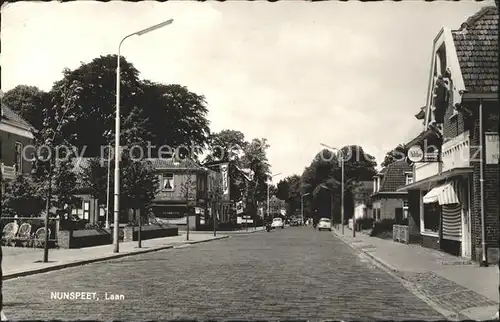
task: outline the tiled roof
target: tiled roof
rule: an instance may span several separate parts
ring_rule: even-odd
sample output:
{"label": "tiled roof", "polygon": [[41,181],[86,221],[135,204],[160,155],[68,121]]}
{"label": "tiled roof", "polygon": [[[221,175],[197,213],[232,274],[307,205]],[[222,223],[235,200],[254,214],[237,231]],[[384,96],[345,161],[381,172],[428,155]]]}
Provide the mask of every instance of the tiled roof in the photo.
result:
{"label": "tiled roof", "polygon": [[384,167],[375,174],[374,177],[383,176],[384,176],[387,170],[387,167]]}
{"label": "tiled roof", "polygon": [[482,9],[463,23],[460,29],[452,32],[460,67],[464,81],[466,90],[472,93],[497,93],[499,89],[498,40],[498,23],[499,18],[498,9],[494,6],[489,6]]}
{"label": "tiled roof", "polygon": [[35,128],[25,120],[11,109],[9,107],[2,103],[1,107],[2,113],[2,119],[4,119],[16,126],[24,129],[29,131]]}
{"label": "tiled roof", "polygon": [[383,179],[381,183],[380,192],[394,192],[400,187],[405,185],[406,181],[405,176],[405,172],[412,172],[412,167],[403,160],[402,160],[391,163],[387,166],[386,174]]}
{"label": "tiled roof", "polygon": [[171,158],[155,158],[153,159],[146,159],[146,161],[150,161],[155,169],[187,169],[200,170],[204,170],[204,168],[191,159],[177,159],[175,160]]}

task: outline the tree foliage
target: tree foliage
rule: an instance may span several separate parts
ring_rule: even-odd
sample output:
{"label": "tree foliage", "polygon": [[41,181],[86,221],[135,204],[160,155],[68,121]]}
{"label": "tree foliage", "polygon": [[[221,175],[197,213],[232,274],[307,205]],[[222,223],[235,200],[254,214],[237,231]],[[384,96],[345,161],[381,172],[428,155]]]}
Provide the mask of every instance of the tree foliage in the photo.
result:
{"label": "tree foliage", "polygon": [[[184,150],[192,150],[193,146],[201,148],[205,147],[208,142],[210,133],[209,124],[207,117],[208,110],[206,106],[206,101],[204,96],[191,92],[184,86],[173,84],[168,85],[156,83],[144,80],[141,84],[142,88],[141,104],[148,118],[146,124],[147,128],[151,131],[152,145],[158,147],[167,145],[174,149],[184,146]],[[194,149],[193,155],[200,153],[199,149]]]}
{"label": "tree foliage", "polygon": [[342,154],[335,154],[328,150],[323,150],[315,156],[309,167],[305,169],[302,175],[302,192],[312,193],[313,201],[308,207],[308,211],[311,212],[315,209],[329,209],[324,216],[329,217],[331,210],[331,199],[333,194],[334,202],[337,206],[340,202],[342,175],[341,163],[339,158],[343,155],[344,165],[344,204],[346,208],[346,218],[352,215],[352,190],[357,186],[359,181],[371,181],[376,172],[375,167],[376,165],[374,157],[364,152],[361,146],[345,146],[341,150]]}
{"label": "tree foliage", "polygon": [[98,158],[88,158],[85,166],[81,165],[77,162],[76,166],[81,169],[79,173],[81,185],[89,189],[90,193],[93,198],[97,199],[99,205],[101,206],[106,204],[107,200],[107,184],[108,174],[107,163],[112,161],[106,161],[106,164]]}
{"label": "tree foliage", "polygon": [[385,167],[394,162],[403,160],[406,156],[407,151],[406,150],[405,146],[402,144],[400,144],[392,150],[388,152],[387,153],[384,158],[383,162],[381,164],[382,167]]}
{"label": "tree foliage", "polygon": [[28,175],[19,175],[7,185],[5,191],[2,195],[2,215],[12,216],[17,215],[23,217],[35,217],[39,215],[44,208],[45,203],[44,200],[43,192],[38,184]]}
{"label": "tree foliage", "polygon": [[2,104],[4,104],[10,108],[37,129],[41,128],[43,121],[43,110],[50,102],[50,95],[35,86],[19,85],[6,92],[2,98]]}
{"label": "tree foliage", "polygon": [[278,183],[277,188],[276,196],[281,200],[285,201],[288,214],[291,214],[301,207],[301,197],[303,193],[302,191],[303,189],[301,177],[297,175],[293,175],[283,179]]}
{"label": "tree foliage", "polygon": [[123,178],[121,182],[120,201],[123,209],[141,209],[148,208],[151,202],[154,198],[159,187],[159,181],[158,177],[155,173],[152,164],[148,161],[135,161],[125,156],[122,160],[120,170],[122,171],[121,176]]}

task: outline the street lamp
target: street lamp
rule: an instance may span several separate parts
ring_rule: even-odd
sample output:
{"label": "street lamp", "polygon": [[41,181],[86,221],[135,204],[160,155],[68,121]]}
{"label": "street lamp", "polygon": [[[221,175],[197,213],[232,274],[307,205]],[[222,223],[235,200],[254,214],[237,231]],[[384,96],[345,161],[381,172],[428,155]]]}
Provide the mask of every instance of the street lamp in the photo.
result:
{"label": "street lamp", "polygon": [[306,196],[310,195],[310,193],[306,193],[302,195],[301,198],[301,210],[302,224],[304,224],[304,211],[303,198]]}
{"label": "street lamp", "polygon": [[120,151],[120,58],[121,44],[128,38],[135,35],[140,36],[168,25],[172,23],[173,19],[168,20],[145,29],[135,32],[124,37],[120,42],[118,48],[117,62],[116,79],[116,104],[115,127],[115,152],[114,191],[114,229],[113,233],[114,237],[114,253],[119,253],[119,244],[118,240],[119,236],[119,206],[120,184],[119,180],[120,166],[120,160],[121,156]]}
{"label": "street lamp", "polygon": [[269,183],[272,182],[272,178],[281,174],[282,173],[277,173],[279,174],[272,175],[271,174],[270,179],[267,183],[267,214],[269,217],[270,207],[270,189]]}
{"label": "street lamp", "polygon": [[[339,160],[341,167],[341,226],[342,236],[344,233],[344,160],[344,156],[343,151],[326,145],[322,143],[321,144],[321,145],[333,151],[336,151],[339,155],[340,156]],[[353,237],[355,237],[354,221],[354,217],[353,220]]]}

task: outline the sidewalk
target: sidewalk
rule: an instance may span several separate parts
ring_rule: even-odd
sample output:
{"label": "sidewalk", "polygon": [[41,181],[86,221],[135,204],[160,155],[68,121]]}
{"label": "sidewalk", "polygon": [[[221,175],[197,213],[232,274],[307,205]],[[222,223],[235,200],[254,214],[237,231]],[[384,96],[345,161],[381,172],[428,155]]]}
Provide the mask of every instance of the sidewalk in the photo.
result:
{"label": "sidewalk", "polygon": [[477,264],[446,253],[412,244],[408,245],[392,241],[370,236],[364,233],[356,232],[356,237],[352,238],[353,231],[345,226],[344,235],[337,229],[333,229],[334,234],[354,249],[370,258],[387,271],[399,279],[418,296],[424,300],[451,320],[456,319],[491,320],[499,310],[499,275],[498,266],[486,267],[481,267]]}
{"label": "sidewalk", "polygon": [[139,254],[177,247],[188,244],[193,244],[215,240],[223,239],[229,237],[220,235],[214,237],[213,233],[197,234],[190,234],[189,241],[186,241],[186,235],[181,232],[179,236],[151,239],[142,241],[142,248],[137,248],[137,241],[131,242],[123,242],[119,244],[119,253],[113,253],[113,245],[107,245],[76,249],[49,249],[49,263],[42,263],[43,255],[43,249],[38,249],[14,247],[2,247],[3,255],[2,264],[3,276],[3,280],[61,269],[76,266],[84,265],[89,263]]}

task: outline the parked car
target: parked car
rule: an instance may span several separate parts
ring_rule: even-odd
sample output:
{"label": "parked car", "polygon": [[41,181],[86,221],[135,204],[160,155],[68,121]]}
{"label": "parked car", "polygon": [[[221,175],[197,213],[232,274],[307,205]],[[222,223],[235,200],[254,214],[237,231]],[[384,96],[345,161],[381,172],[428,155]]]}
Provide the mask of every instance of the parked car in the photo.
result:
{"label": "parked car", "polygon": [[319,231],[324,230],[332,231],[332,227],[331,224],[330,219],[326,218],[321,218],[319,221],[317,226]]}
{"label": "parked car", "polygon": [[284,229],[285,224],[282,218],[274,218],[271,224],[271,229],[278,228]]}

